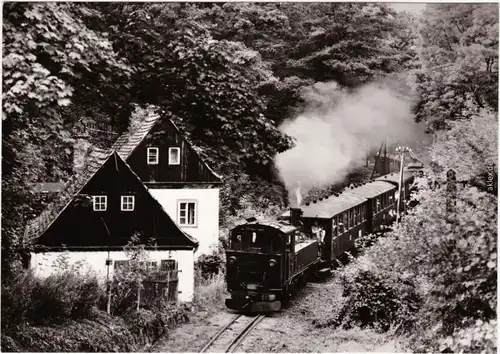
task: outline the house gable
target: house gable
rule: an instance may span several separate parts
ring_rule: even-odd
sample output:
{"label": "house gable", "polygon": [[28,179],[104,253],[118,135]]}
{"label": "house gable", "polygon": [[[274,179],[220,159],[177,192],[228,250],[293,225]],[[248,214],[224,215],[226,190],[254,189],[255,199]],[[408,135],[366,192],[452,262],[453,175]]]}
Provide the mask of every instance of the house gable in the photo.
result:
{"label": "house gable", "polygon": [[113,147],[145,184],[151,188],[181,188],[194,185],[205,186],[217,185],[221,183],[221,179],[202,159],[171,120],[166,117],[159,118],[152,113],[150,117],[145,117],[140,129],[130,130],[122,135],[116,142]]}
{"label": "house gable", "polygon": [[[179,229],[169,216],[129,167],[116,152],[99,150],[92,153],[84,171],[70,180],[65,186],[55,202],[48,207],[40,216],[27,225],[25,235],[25,241],[36,246],[53,249],[63,248],[73,250],[121,249],[136,231],[141,232],[145,242],[150,238],[154,238],[159,249],[194,249],[197,245],[197,241]],[[106,211],[93,211],[92,196],[107,196]],[[134,196],[134,211],[121,211],[121,199],[123,195]]]}

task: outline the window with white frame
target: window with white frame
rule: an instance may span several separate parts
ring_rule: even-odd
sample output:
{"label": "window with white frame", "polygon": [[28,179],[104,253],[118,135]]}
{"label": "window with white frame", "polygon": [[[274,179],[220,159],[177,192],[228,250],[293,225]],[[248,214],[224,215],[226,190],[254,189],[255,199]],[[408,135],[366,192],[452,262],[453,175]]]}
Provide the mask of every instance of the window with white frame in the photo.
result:
{"label": "window with white frame", "polygon": [[178,147],[170,147],[169,150],[169,160],[168,164],[171,165],[179,165],[180,163],[180,148]]}
{"label": "window with white frame", "polygon": [[130,195],[124,195],[126,196],[121,196],[121,211],[133,211],[135,206],[135,197]]}
{"label": "window with white frame", "polygon": [[197,226],[197,201],[178,201],[178,224],[181,226]]}
{"label": "window with white frame", "polygon": [[147,148],[147,163],[150,164],[158,164],[159,162],[159,149],[155,147],[151,147]]}
{"label": "window with white frame", "polygon": [[101,196],[103,195],[99,196],[92,196],[93,204],[93,210],[96,211],[106,211],[107,209],[107,196]]}

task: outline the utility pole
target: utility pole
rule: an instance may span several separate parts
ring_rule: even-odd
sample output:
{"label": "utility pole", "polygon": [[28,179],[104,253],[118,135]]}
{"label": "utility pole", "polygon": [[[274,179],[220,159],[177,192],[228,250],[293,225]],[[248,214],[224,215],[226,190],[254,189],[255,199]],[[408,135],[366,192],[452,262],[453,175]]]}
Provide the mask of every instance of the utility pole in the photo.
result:
{"label": "utility pole", "polygon": [[[399,154],[400,158],[400,173],[398,187],[398,194],[397,211],[396,222],[399,222],[401,217],[400,212],[402,195],[403,175],[404,155],[406,152],[410,152],[412,151],[408,147],[404,147],[398,146],[398,148],[396,148],[396,152]],[[404,204],[403,207],[404,209]]]}

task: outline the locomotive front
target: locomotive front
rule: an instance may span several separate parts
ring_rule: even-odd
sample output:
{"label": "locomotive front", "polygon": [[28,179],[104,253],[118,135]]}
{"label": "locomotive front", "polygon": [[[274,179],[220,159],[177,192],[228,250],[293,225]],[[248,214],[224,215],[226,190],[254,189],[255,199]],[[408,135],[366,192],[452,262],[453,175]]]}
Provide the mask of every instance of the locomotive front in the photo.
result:
{"label": "locomotive front", "polygon": [[[228,290],[232,296],[224,301],[227,307],[234,310],[256,312],[279,311],[281,307],[283,278],[285,261],[284,253],[285,247],[285,234],[278,224],[249,223],[235,227],[230,233],[230,247],[226,250],[227,270],[226,277]],[[293,231],[296,228],[288,226]]]}

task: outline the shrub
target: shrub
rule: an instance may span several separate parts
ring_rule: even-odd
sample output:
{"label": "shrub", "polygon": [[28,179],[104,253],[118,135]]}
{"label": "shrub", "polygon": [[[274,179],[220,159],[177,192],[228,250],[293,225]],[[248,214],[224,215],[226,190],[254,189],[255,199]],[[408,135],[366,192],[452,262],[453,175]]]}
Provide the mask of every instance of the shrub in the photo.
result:
{"label": "shrub", "polygon": [[355,247],[359,252],[363,251],[373,245],[377,240],[379,236],[377,234],[373,233],[366,233],[359,237],[355,240]]}
{"label": "shrub", "polygon": [[445,189],[430,191],[421,191],[418,196],[420,203],[394,230],[392,237],[381,239],[379,247],[373,247],[373,259],[377,261],[378,266],[387,270],[394,269],[401,273],[406,273],[418,282],[419,291],[426,299],[421,317],[427,328],[437,325],[436,338],[449,336],[459,327],[465,328],[472,325],[479,319],[485,322],[496,317],[497,269],[497,232],[495,222],[497,218],[497,199],[474,188],[465,188],[457,191],[453,213],[449,212],[447,208],[449,197]]}
{"label": "shrub", "polygon": [[31,271],[25,271],[20,274],[10,282],[7,284],[3,284],[1,296],[2,302],[2,332],[5,333],[23,323],[27,322],[33,312],[32,293],[35,286],[38,281]]}
{"label": "shrub", "polygon": [[355,326],[363,327],[368,326],[387,331],[393,326],[406,329],[412,328],[416,320],[416,316],[422,301],[418,294],[413,283],[409,280],[393,274],[382,274],[375,268],[361,268],[350,274],[343,272],[344,289],[343,294],[346,300],[335,323],[342,324],[347,328]]}
{"label": "shrub", "polygon": [[196,284],[203,280],[207,280],[219,274],[225,272],[225,256],[222,250],[217,250],[210,254],[206,255],[204,254],[200,256],[195,265],[196,273],[199,275],[196,280]]}
{"label": "shrub", "polygon": [[31,299],[33,306],[33,311],[30,317],[31,321],[36,324],[46,323],[50,321],[59,321],[71,318],[72,319],[87,318],[93,309],[98,303],[102,290],[96,277],[76,274],[69,270],[62,273],[49,276],[48,278],[40,280],[34,286]]}
{"label": "shrub", "polygon": [[492,320],[485,322],[477,320],[475,324],[467,328],[455,331],[453,335],[439,341],[439,350],[441,351],[448,350],[457,353],[457,352],[466,353],[493,353],[497,352],[497,320]]}
{"label": "shrub", "polygon": [[31,271],[22,272],[9,286],[5,286],[2,292],[2,314],[3,318],[2,325],[6,330],[27,322],[38,325],[50,322],[59,322],[69,319],[78,319],[90,317],[93,310],[97,305],[103,293],[96,276],[90,273],[82,274],[71,268],[52,275],[44,279],[36,278]]}

